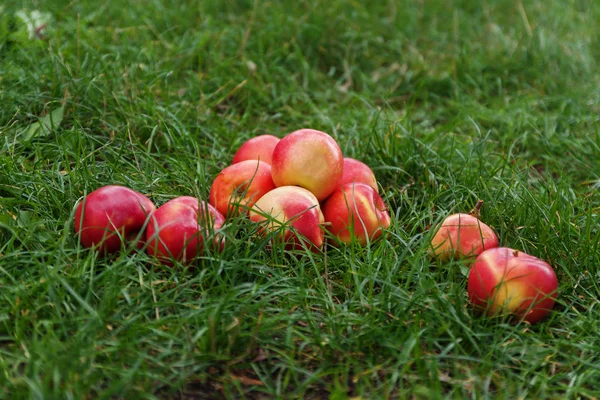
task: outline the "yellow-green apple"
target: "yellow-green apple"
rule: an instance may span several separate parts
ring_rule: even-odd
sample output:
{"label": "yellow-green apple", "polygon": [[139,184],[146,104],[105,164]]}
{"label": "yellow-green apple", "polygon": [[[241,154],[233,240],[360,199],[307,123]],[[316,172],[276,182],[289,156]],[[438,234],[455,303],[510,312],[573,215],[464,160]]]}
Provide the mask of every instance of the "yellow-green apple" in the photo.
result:
{"label": "yellow-green apple", "polygon": [[273,152],[272,171],[273,180],[276,186],[300,186],[312,192],[319,201],[325,200],[338,186],[343,172],[343,158],[341,150],[336,141],[328,133],[310,129],[301,129],[286,135],[276,146]]}
{"label": "yellow-green apple", "polygon": [[260,135],[248,140],[242,144],[235,154],[232,163],[235,164],[247,160],[259,160],[270,165],[272,161],[272,154],[275,147],[280,140],[278,137],[271,135]]}
{"label": "yellow-green apple", "polygon": [[548,315],[554,304],[557,296],[558,282],[555,272],[549,264],[538,258],[510,248],[500,247],[484,251],[477,257],[469,273],[468,280],[468,293],[470,301],[478,310],[482,310],[488,315],[510,314],[531,323],[535,323]]}
{"label": "yellow-green apple", "polygon": [[301,249],[305,246],[315,251],[321,248],[324,240],[324,233],[322,226],[324,219],[318,200],[310,191],[296,186],[281,186],[267,193],[256,202],[250,212],[249,216],[252,221],[262,224],[261,230],[265,233],[281,230],[277,239],[285,243],[285,249]]}
{"label": "yellow-green apple", "polygon": [[232,215],[238,215],[241,208],[246,211],[253,206],[253,204],[265,194],[275,188],[271,174],[271,166],[264,162],[256,160],[245,160],[227,167],[220,172],[214,180],[210,190],[209,201],[219,212],[225,216]]}
{"label": "yellow-green apple", "polygon": [[430,251],[432,256],[441,261],[447,261],[451,259],[464,259],[473,258],[480,254],[487,249],[498,247],[499,243],[496,233],[487,225],[474,216],[466,213],[457,213],[447,217],[437,229],[437,231],[432,239]]}
{"label": "yellow-green apple", "polygon": [[109,185],[100,188],[90,193],[77,205],[74,220],[74,229],[84,247],[96,247],[101,253],[108,254],[118,252],[121,248],[122,244],[140,239],[134,244],[139,248],[143,247],[145,235],[141,230],[145,229],[149,215],[155,208],[154,204],[144,195],[129,188],[117,185]]}
{"label": "yellow-green apple", "polygon": [[158,257],[165,265],[172,265],[172,260],[176,260],[182,263],[188,263],[202,254],[207,241],[218,250],[222,249],[224,243],[219,231],[225,221],[221,213],[208,203],[189,196],[182,196],[173,199],[160,206],[151,216],[146,233],[146,240],[148,244],[147,251],[149,255]]}
{"label": "yellow-green apple", "polygon": [[348,183],[334,192],[323,204],[323,212],[325,220],[329,225],[328,229],[340,242],[349,243],[356,239],[362,245],[381,236],[384,230],[390,226],[391,219],[384,201],[372,187],[363,183]]}
{"label": "yellow-green apple", "polygon": [[339,184],[341,186],[350,183],[363,183],[368,185],[378,192],[378,187],[375,175],[369,166],[358,160],[351,158],[343,158],[343,174]]}

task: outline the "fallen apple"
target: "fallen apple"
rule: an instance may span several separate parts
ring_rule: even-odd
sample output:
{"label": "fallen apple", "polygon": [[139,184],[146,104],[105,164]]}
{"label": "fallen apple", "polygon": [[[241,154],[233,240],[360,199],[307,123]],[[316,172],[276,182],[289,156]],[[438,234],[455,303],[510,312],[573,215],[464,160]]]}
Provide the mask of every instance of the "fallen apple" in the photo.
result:
{"label": "fallen apple", "polygon": [[358,160],[351,158],[343,158],[343,175],[338,185],[343,186],[349,183],[363,183],[368,185],[378,192],[378,187],[375,175],[369,166]]}
{"label": "fallen apple", "polygon": [[363,183],[348,183],[333,193],[323,204],[323,214],[329,230],[340,242],[349,243],[353,240],[357,240],[362,245],[374,240],[381,236],[384,230],[390,226],[391,219],[384,201],[372,187]]}
{"label": "fallen apple", "polygon": [[209,200],[211,205],[215,207],[219,212],[225,216],[232,215],[239,215],[241,209],[246,211],[259,199],[265,194],[275,188],[271,174],[271,166],[265,162],[254,160],[246,160],[232,165],[222,170],[214,180],[210,190]]}
{"label": "fallen apple", "polygon": [[484,251],[477,257],[469,273],[468,280],[468,293],[470,302],[479,310],[483,311],[488,315],[497,315],[510,314],[529,322],[534,323],[547,316],[553,307],[557,296],[558,281],[555,272],[549,264],[538,258],[510,248],[500,247]]}
{"label": "fallen apple", "polygon": [[273,151],[272,168],[272,177],[276,186],[300,186],[312,192],[319,201],[325,200],[338,186],[343,173],[343,158],[341,150],[336,141],[328,133],[310,129],[302,129],[290,133],[280,140]]}
{"label": "fallen apple", "polygon": [[278,137],[271,135],[260,135],[248,140],[242,144],[235,154],[232,163],[235,164],[247,160],[258,160],[266,163],[270,165],[272,162],[272,156],[274,148],[280,140]]}
{"label": "fallen apple", "polygon": [[[448,216],[439,226],[431,242],[430,252],[433,257],[441,261],[447,261],[451,259],[462,259],[473,258],[480,254],[487,249],[498,247],[499,243],[498,238],[493,229],[481,221],[475,215],[461,213]],[[473,213],[477,213],[482,202],[479,202]]]}
{"label": "fallen apple", "polygon": [[261,230],[265,233],[281,230],[276,240],[284,241],[286,249],[301,249],[305,246],[315,251],[322,247],[324,239],[324,233],[322,226],[324,219],[317,198],[308,190],[295,186],[281,186],[267,193],[256,202],[250,212],[249,216],[252,221],[262,224]]}
{"label": "fallen apple", "polygon": [[151,216],[146,233],[147,251],[150,256],[156,256],[167,265],[172,265],[172,260],[176,260],[184,264],[188,263],[203,253],[207,239],[212,238],[209,244],[219,251],[224,247],[223,237],[218,233],[224,222],[224,218],[221,213],[208,203],[189,196],[182,196],[173,199],[160,206]]}
{"label": "fallen apple", "polygon": [[77,204],[74,220],[74,229],[82,245],[87,248],[96,247],[101,253],[106,254],[118,252],[124,243],[136,241],[135,245],[139,248],[143,247],[145,235],[141,230],[145,228],[149,214],[156,209],[154,204],[144,195],[129,188],[117,185],[109,185],[100,188],[90,193]]}

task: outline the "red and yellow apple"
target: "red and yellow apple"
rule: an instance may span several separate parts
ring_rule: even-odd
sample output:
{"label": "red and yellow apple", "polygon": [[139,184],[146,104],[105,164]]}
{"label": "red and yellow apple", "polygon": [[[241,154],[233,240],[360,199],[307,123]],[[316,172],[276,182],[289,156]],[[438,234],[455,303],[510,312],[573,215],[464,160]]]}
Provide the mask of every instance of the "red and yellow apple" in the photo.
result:
{"label": "red and yellow apple", "polygon": [[272,162],[272,158],[273,150],[280,140],[278,137],[271,135],[260,135],[248,140],[242,144],[235,154],[232,163],[235,164],[247,160],[259,160],[270,165]]}
{"label": "red and yellow apple", "polygon": [[328,133],[310,129],[302,129],[290,133],[280,140],[273,151],[272,168],[272,177],[276,186],[300,186],[312,192],[319,201],[325,200],[338,186],[343,173],[343,158],[341,150],[336,141]]}
{"label": "red and yellow apple", "polygon": [[240,209],[249,210],[258,199],[268,192],[275,188],[271,174],[271,166],[264,162],[256,160],[246,160],[229,166],[222,170],[214,180],[210,190],[209,201],[219,212],[225,216],[232,215],[239,215]]}
{"label": "red and yellow apple", "polygon": [[552,267],[543,260],[520,251],[504,247],[500,247],[484,251],[477,257],[469,273],[468,280],[468,293],[470,301],[478,310],[482,310],[488,315],[510,314],[531,323],[535,323],[548,315],[554,305],[557,295],[558,283],[556,275]]}
{"label": "red and yellow apple", "polygon": [[279,230],[280,234],[276,239],[286,243],[285,249],[301,249],[305,246],[315,251],[322,247],[324,239],[324,233],[322,226],[324,219],[317,198],[308,190],[295,186],[281,186],[267,193],[256,202],[250,212],[249,216],[252,221],[263,224],[261,229],[265,234]]}
{"label": "red and yellow apple", "polygon": [[323,204],[323,212],[325,220],[329,225],[328,229],[340,242],[349,243],[356,239],[362,245],[374,240],[381,236],[384,230],[390,226],[391,219],[384,201],[372,187],[363,183],[349,183],[334,192]]}
{"label": "red and yellow apple", "polygon": [[368,185],[378,192],[378,187],[375,175],[369,166],[358,160],[351,158],[343,158],[343,174],[339,184],[341,186],[350,183],[363,183]]}
{"label": "red and yellow apple", "polygon": [[129,188],[117,185],[108,185],[100,188],[90,193],[77,205],[74,220],[74,229],[84,247],[96,247],[101,253],[108,254],[118,252],[121,248],[122,244],[140,239],[134,244],[139,248],[143,247],[144,233],[139,231],[145,228],[149,215],[155,208],[154,204],[144,195]]}
{"label": "red and yellow apple", "polygon": [[221,213],[208,203],[189,196],[182,196],[173,199],[160,206],[151,216],[146,233],[146,240],[148,244],[147,251],[149,255],[158,257],[165,264],[172,265],[172,260],[176,260],[182,263],[188,263],[203,253],[207,240],[212,239],[209,245],[213,245],[217,250],[221,250],[223,246],[223,239],[218,232],[224,222],[224,218]]}
{"label": "red and yellow apple", "polygon": [[471,214],[459,213],[448,216],[438,228],[431,242],[431,255],[441,261],[447,261],[451,259],[462,259],[473,258],[482,253],[484,250],[497,247],[499,243],[498,238],[494,231],[487,225]]}

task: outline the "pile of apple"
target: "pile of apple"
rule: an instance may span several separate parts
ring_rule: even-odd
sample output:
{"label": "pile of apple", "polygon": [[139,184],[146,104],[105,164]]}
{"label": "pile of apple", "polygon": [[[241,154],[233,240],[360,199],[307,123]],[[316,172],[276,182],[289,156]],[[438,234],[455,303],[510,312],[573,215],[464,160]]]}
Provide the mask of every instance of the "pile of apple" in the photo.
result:
{"label": "pile of apple", "polygon": [[175,260],[185,264],[202,254],[206,245],[221,250],[226,243],[221,228],[228,219],[246,216],[258,225],[257,231],[269,237],[271,241],[281,241],[286,249],[309,249],[316,252],[323,248],[326,229],[336,245],[355,241],[363,245],[378,238],[390,224],[390,217],[379,193],[374,173],[366,164],[354,159],[344,158],[337,142],[328,134],[310,128],[292,132],[281,139],[270,135],[258,136],[245,142],[235,154],[232,164],[221,171],[212,183],[208,203],[189,196],[176,197],[157,208],[145,195],[125,187],[114,185],[102,187],[87,195],[76,207],[74,226],[83,247],[93,247],[105,254],[117,252],[125,245],[131,243],[167,265],[172,265]]}
{"label": "pile of apple", "polygon": [[478,310],[491,316],[510,315],[531,323],[538,322],[549,314],[554,305],[557,294],[558,284],[556,275],[552,267],[545,261],[520,251],[505,247],[499,247],[498,237],[491,227],[482,222],[479,218],[480,201],[470,214],[459,213],[448,216],[437,228],[431,243],[431,255],[442,262],[454,259],[464,259],[472,262],[468,277],[467,289],[470,302]]}

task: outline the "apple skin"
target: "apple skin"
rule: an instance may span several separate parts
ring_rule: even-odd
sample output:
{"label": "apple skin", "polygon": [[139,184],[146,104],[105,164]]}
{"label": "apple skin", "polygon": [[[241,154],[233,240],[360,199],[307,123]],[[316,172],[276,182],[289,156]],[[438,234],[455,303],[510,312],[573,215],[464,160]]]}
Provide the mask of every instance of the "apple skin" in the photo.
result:
{"label": "apple skin", "polygon": [[195,258],[203,253],[206,238],[210,235],[214,235],[213,245],[218,250],[222,250],[224,243],[222,238],[218,231],[224,223],[224,217],[219,211],[209,204],[196,198],[188,196],[182,196],[173,199],[160,206],[152,215],[146,232],[147,252],[150,256],[157,256],[165,265],[172,265],[172,260],[174,259],[184,264],[191,262]]}
{"label": "apple skin", "polygon": [[210,190],[209,201],[222,215],[227,216],[239,215],[242,210],[249,210],[257,200],[267,193],[275,188],[271,174],[271,165],[257,160],[246,160],[229,166],[222,170],[214,180]]}
{"label": "apple skin", "polygon": [[[155,210],[154,204],[144,195],[127,187],[116,185],[110,185],[99,188],[90,193],[77,205],[74,220],[74,229],[82,245],[87,248],[96,247],[100,253],[109,254],[118,252],[121,248],[123,239],[127,242],[135,240],[145,226],[149,214]],[[142,232],[140,239],[135,245],[139,248],[143,247],[145,236]]]}
{"label": "apple skin", "polygon": [[351,158],[343,158],[343,174],[341,179],[339,185],[343,186],[349,183],[363,183],[368,185],[374,189],[379,194],[376,177],[370,167],[361,161]]}
{"label": "apple skin", "polygon": [[268,164],[271,166],[273,150],[280,140],[278,137],[271,135],[260,135],[248,140],[242,144],[235,154],[232,163],[232,165],[246,160],[259,160]]}
{"label": "apple skin", "polygon": [[499,243],[496,233],[487,225],[474,216],[462,213],[459,213],[448,216],[439,227],[431,242],[431,255],[441,261],[447,261],[451,259],[462,259],[473,258],[480,254],[485,250],[492,248],[498,247]]}
{"label": "apple skin", "polygon": [[272,167],[273,180],[276,186],[300,186],[312,192],[319,201],[326,199],[338,186],[343,173],[343,158],[341,150],[336,141],[327,133],[311,129],[301,129],[286,135],[276,146],[273,152]]}
{"label": "apple skin", "polygon": [[372,187],[363,183],[349,183],[334,192],[323,204],[323,212],[326,223],[330,224],[328,229],[341,243],[349,243],[355,239],[362,245],[374,240],[381,236],[384,230],[390,226],[391,219],[384,201]]}
{"label": "apple skin", "polygon": [[[282,235],[279,239],[286,244],[285,249],[303,249],[303,243],[312,250],[316,252],[322,247],[324,240],[324,232],[322,226],[324,219],[318,200],[311,192],[303,188],[295,186],[283,186],[275,189],[266,194],[255,203],[249,214],[249,218],[254,222],[263,223],[262,233],[270,232],[278,229],[282,229]],[[293,227],[293,232],[288,226]],[[282,228],[285,223],[286,227]]]}
{"label": "apple skin", "polygon": [[513,249],[504,247],[500,247],[484,251],[477,257],[469,273],[468,282],[468,292],[470,303],[479,310],[483,310],[489,315],[496,315],[500,313],[509,313],[531,323],[535,323],[547,316],[554,305],[557,295],[558,283],[556,275],[552,267],[541,259]]}

